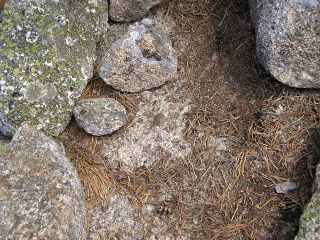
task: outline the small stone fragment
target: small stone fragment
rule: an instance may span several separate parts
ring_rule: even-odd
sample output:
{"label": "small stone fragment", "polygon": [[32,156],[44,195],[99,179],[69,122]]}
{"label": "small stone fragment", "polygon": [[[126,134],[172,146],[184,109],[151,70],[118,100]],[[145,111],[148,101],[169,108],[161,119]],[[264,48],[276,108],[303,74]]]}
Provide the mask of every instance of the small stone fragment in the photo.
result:
{"label": "small stone fragment", "polygon": [[127,92],[137,92],[161,86],[162,85],[174,77],[177,71],[177,58],[170,41],[164,33],[153,25],[151,20],[149,21],[145,20],[129,27],[128,33],[111,45],[103,58],[99,68],[99,74],[104,81],[116,89]]}
{"label": "small stone fragment", "polygon": [[284,182],[277,184],[275,187],[277,193],[285,194],[289,191],[293,190],[297,188],[297,184],[293,182]]}
{"label": "small stone fragment", "polygon": [[96,136],[100,136],[112,133],[120,128],[125,124],[127,120],[126,111],[125,107],[115,100],[110,98],[97,98],[93,99],[86,99],[78,101],[74,108],[73,113],[78,124],[81,127],[88,133]]}

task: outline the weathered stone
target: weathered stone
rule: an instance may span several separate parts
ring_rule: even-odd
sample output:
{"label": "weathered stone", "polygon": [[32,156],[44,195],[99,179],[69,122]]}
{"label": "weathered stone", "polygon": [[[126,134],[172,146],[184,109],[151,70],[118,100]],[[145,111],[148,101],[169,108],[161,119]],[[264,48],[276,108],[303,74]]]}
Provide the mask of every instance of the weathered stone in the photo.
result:
{"label": "weathered stone", "polygon": [[100,41],[98,45],[97,56],[97,62],[100,63],[101,63],[101,59],[102,59],[105,52],[109,49],[112,44],[118,40],[128,32],[128,30],[129,24],[125,23],[109,23],[107,32],[102,36]]}
{"label": "weathered stone", "polygon": [[110,3],[110,8],[109,12],[110,16],[109,16],[111,20],[118,22],[129,22],[137,20],[148,14],[149,10],[156,5],[164,1],[162,0],[111,0]]}
{"label": "weathered stone", "polygon": [[26,124],[22,124],[16,133],[4,152],[0,152],[0,239],[85,239],[85,217],[84,196],[82,187],[75,170],[69,160],[65,155],[63,147],[45,135],[40,131],[33,128]]}
{"label": "weathered stone", "polygon": [[132,205],[129,200],[127,196],[123,195],[112,195],[109,201],[108,208],[105,210],[98,208],[98,207],[90,209],[89,214],[91,226],[90,225],[89,238],[91,240],[95,240],[110,239],[111,236],[115,238],[112,239],[121,240],[138,240],[143,239],[143,226],[141,222],[141,218],[137,210]]}
{"label": "weathered stone", "polygon": [[78,101],[73,111],[76,120],[79,126],[83,128],[86,132],[96,136],[100,136],[112,133],[120,128],[125,124],[127,119],[125,107],[115,100],[110,98],[97,98],[95,99],[86,99]]}
{"label": "weathered stone", "polygon": [[7,135],[13,135],[16,129],[23,121],[27,121],[37,128],[44,130],[47,134],[54,135],[61,133],[69,122],[74,104],[87,84],[87,80],[91,77],[96,56],[96,43],[107,25],[107,0],[64,1],[34,0],[7,0],[0,21],[0,107],[0,131]]}
{"label": "weathered stone", "polygon": [[118,138],[106,139],[103,140],[104,149],[103,153],[108,163],[117,168],[120,166],[121,170],[128,172],[132,172],[143,166],[148,167],[160,160],[162,156],[159,152],[170,154],[172,161],[184,157],[191,153],[191,146],[184,138],[184,130],[186,126],[186,120],[184,116],[190,109],[189,103],[187,99],[181,96],[181,86],[178,84],[174,87],[167,85],[156,91],[148,91],[142,92],[138,99],[140,102],[137,108],[136,121],[122,134]]}
{"label": "weathered stone", "polygon": [[320,15],[320,4],[318,0],[273,1],[269,0],[251,0],[251,13],[256,32],[256,49],[258,58],[261,63],[276,79],[285,84],[293,87],[306,88],[316,88],[320,87],[320,43],[319,39],[320,25],[319,21]]}
{"label": "weathered stone", "polygon": [[314,191],[313,195],[310,201],[306,206],[300,219],[299,231],[295,239],[296,240],[315,240],[320,239],[320,187],[319,189],[320,183],[320,164],[317,168],[316,176],[313,187]]}
{"label": "weathered stone", "polygon": [[128,33],[114,43],[106,53],[99,68],[99,73],[102,79],[116,89],[128,92],[137,92],[161,86],[176,75],[177,65],[177,59],[175,53],[169,40],[163,32],[155,27],[150,19],[144,19],[141,23],[130,26]]}

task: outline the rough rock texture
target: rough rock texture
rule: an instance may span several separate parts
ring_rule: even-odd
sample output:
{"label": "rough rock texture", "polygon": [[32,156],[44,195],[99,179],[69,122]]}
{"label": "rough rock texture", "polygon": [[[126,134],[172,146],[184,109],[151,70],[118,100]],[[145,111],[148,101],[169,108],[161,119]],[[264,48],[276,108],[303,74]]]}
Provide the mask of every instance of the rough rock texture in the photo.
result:
{"label": "rough rock texture", "polygon": [[259,0],[251,0],[251,12],[252,18],[256,31],[256,50],[260,62],[275,78],[283,83],[293,87],[306,88],[315,88],[320,87],[320,51],[320,38],[319,34],[320,30],[320,25],[319,21],[320,15],[320,4],[319,0],[305,0],[283,1]]}
{"label": "rough rock texture", "polygon": [[98,45],[97,55],[97,62],[100,63],[102,58],[103,58],[104,53],[109,49],[112,44],[118,40],[128,32],[128,30],[129,24],[125,23],[109,23],[108,26],[107,32],[103,34],[100,41]]}
{"label": "rough rock texture", "polygon": [[176,75],[177,65],[177,59],[169,39],[166,36],[162,31],[154,26],[151,19],[145,19],[140,23],[129,27],[128,33],[114,43],[106,53],[99,68],[99,73],[102,79],[116,89],[128,92],[137,92],[157,87],[162,85]]}
{"label": "rough rock texture", "polygon": [[117,236],[116,240],[117,239],[122,240],[143,239],[143,227],[139,218],[139,215],[137,211],[131,204],[127,196],[123,195],[114,195],[110,198],[108,207],[105,211],[99,208],[94,208],[89,211],[90,220],[91,224],[89,235],[89,239],[96,240],[108,239],[112,236]]}
{"label": "rough rock texture", "polygon": [[76,120],[79,126],[83,128],[86,132],[96,136],[100,136],[112,133],[120,128],[125,124],[127,119],[125,107],[115,100],[110,98],[97,98],[93,99],[85,99],[78,101],[74,108],[73,112]]}
{"label": "rough rock texture", "polygon": [[88,79],[92,76],[93,65],[96,57],[96,43],[103,30],[107,25],[107,0],[62,1],[36,0],[7,0],[0,22],[0,66],[0,131],[6,135],[12,135],[17,127],[24,121],[28,121],[37,128],[43,130],[48,134],[57,135],[63,131],[70,119],[73,105],[85,87]]}
{"label": "rough rock texture", "polygon": [[13,139],[4,152],[0,153],[0,239],[85,239],[85,214],[83,190],[75,170],[69,160],[65,155],[63,147],[58,144],[50,138],[46,136],[40,131],[32,128],[28,124],[23,124],[17,131]]}
{"label": "rough rock texture", "polygon": [[314,183],[314,192],[312,197],[310,201],[305,208],[303,214],[300,219],[300,222],[299,231],[295,239],[296,240],[315,240],[320,239],[320,191],[319,187],[320,183],[320,164],[317,169],[315,182]]}
{"label": "rough rock texture", "polygon": [[[155,205],[149,204],[136,206],[133,202],[133,197],[129,194],[116,194],[111,194],[107,208],[97,207],[91,207],[88,211],[89,226],[88,239],[93,240],[103,240],[107,239],[122,240],[174,240],[178,239],[177,234],[171,234],[168,225],[157,211]],[[181,240],[188,240],[187,234],[181,232],[180,237]]]}
{"label": "rough rock texture", "polygon": [[137,20],[145,16],[152,7],[164,1],[162,0],[110,0],[110,5],[109,16],[111,20],[118,22],[129,22]]}
{"label": "rough rock texture", "polygon": [[106,139],[104,145],[104,154],[108,162],[115,167],[121,166],[122,170],[130,172],[135,170],[140,167],[145,166],[150,166],[160,159],[159,152],[168,152],[173,160],[178,158],[187,156],[191,151],[191,145],[183,139],[183,134],[186,124],[184,114],[188,112],[190,108],[188,100],[180,101],[181,97],[179,94],[180,85],[175,86],[166,86],[155,91],[149,91],[143,92],[139,98],[138,112],[137,112],[134,123],[120,136],[115,139]]}

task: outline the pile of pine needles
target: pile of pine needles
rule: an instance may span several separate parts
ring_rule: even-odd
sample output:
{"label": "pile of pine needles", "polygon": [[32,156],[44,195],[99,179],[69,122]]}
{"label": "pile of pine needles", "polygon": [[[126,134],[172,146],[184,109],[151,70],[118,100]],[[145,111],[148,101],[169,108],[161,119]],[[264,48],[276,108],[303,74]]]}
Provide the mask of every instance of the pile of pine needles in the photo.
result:
{"label": "pile of pine needles", "polygon": [[[297,229],[299,216],[311,193],[311,185],[319,153],[319,108],[320,94],[311,90],[299,90],[286,87],[275,81],[257,63],[253,28],[250,22],[249,7],[247,1],[227,0],[174,0],[159,7],[165,9],[165,17],[175,18],[176,26],[170,38],[177,49],[180,39],[190,39],[186,52],[179,55],[179,62],[185,73],[188,81],[188,91],[192,97],[194,107],[186,116],[188,123],[184,137],[192,144],[193,152],[188,158],[172,162],[169,155],[164,152],[159,152],[160,160],[150,168],[144,168],[132,173],[126,173],[110,167],[101,154],[101,138],[88,135],[73,122],[62,137],[69,157],[73,161],[85,189],[87,204],[107,207],[108,197],[111,191],[124,191],[134,196],[132,203],[138,206],[145,204],[160,204],[166,195],[174,196],[173,200],[177,203],[172,217],[167,219],[172,232],[184,231],[189,233],[192,239],[291,239]],[[129,112],[129,122],[123,129],[108,138],[115,138],[124,133],[126,128],[133,124],[138,105],[135,94],[120,93],[105,85],[99,77],[95,76],[84,91],[82,98],[103,97],[111,97],[120,101]],[[221,156],[214,155],[216,147],[209,143],[213,136],[229,140],[228,150]],[[297,189],[284,195],[275,193],[275,184],[290,180],[299,184]]]}

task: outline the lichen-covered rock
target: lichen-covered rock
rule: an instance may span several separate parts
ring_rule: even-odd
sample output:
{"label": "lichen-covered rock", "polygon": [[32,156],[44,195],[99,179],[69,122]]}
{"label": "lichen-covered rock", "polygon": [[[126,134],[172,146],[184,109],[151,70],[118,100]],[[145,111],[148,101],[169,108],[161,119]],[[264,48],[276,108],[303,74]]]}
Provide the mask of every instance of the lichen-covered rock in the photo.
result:
{"label": "lichen-covered rock", "polygon": [[73,106],[83,90],[92,74],[93,66],[96,56],[96,44],[103,30],[107,25],[107,0],[62,1],[36,0],[7,0],[0,21],[0,131],[7,135],[13,135],[16,129],[23,121],[27,121],[37,128],[44,130],[47,134],[54,135],[61,133],[69,122]]}
{"label": "lichen-covered rock", "polygon": [[149,10],[156,5],[164,1],[162,0],[110,0],[110,8],[109,12],[110,16],[109,16],[111,20],[118,22],[129,22],[137,20],[148,14]]}
{"label": "lichen-covered rock", "polygon": [[0,152],[0,239],[85,239],[85,217],[84,196],[82,187],[75,170],[69,160],[65,155],[63,147],[45,135],[40,131],[33,128],[26,124],[22,124],[14,136],[13,139],[4,152]]}
{"label": "lichen-covered rock", "polygon": [[320,14],[320,1],[318,0],[273,1],[269,0],[251,0],[251,13],[256,32],[256,49],[258,58],[261,63],[276,79],[285,84],[293,87],[306,88],[316,88],[320,87],[320,43],[319,38],[320,26],[319,22]]}
{"label": "lichen-covered rock", "polygon": [[73,112],[76,120],[79,126],[83,128],[86,132],[96,136],[100,136],[112,133],[120,128],[125,124],[127,120],[126,111],[125,107],[115,100],[110,98],[97,98],[95,99],[85,99],[78,101],[74,108]]}
{"label": "lichen-covered rock", "polygon": [[317,168],[316,176],[313,188],[314,188],[314,192],[312,197],[310,201],[306,206],[300,219],[299,231],[295,239],[296,240],[316,240],[320,239],[320,187],[319,189],[320,183],[320,164]]}
{"label": "lichen-covered rock", "polygon": [[129,27],[128,33],[114,43],[107,51],[99,68],[99,74],[104,81],[116,89],[127,92],[137,92],[161,86],[176,75],[177,67],[177,59],[170,41],[162,31],[154,26],[151,19],[145,19],[140,23],[138,23]]}

